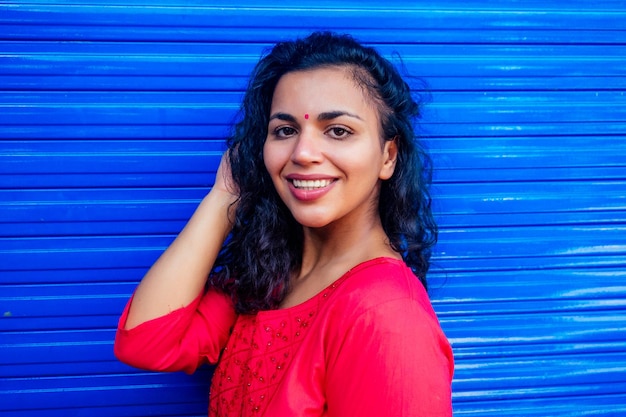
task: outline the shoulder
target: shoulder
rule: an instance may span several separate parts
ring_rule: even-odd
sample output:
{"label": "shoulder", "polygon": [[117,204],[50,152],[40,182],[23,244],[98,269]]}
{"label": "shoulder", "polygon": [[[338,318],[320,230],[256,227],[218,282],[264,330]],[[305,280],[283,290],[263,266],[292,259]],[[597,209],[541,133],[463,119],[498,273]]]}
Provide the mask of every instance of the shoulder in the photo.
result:
{"label": "shoulder", "polygon": [[398,305],[407,304],[415,305],[426,316],[436,320],[436,316],[433,310],[427,293],[422,284],[412,271],[403,261],[390,258],[376,258],[357,265],[346,273],[329,302],[333,304],[333,308],[338,308],[357,316],[363,313],[375,311],[384,305],[389,303]]}
{"label": "shoulder", "polygon": [[[390,363],[402,364],[406,375],[423,376],[425,372],[440,372],[441,379],[448,382],[452,375],[453,361],[451,347],[440,325],[427,294],[420,281],[403,262],[387,258],[381,258],[361,264],[353,269],[338,286],[328,301],[326,313],[326,332],[324,336],[325,351],[330,368],[335,369],[344,368],[342,357],[354,361],[358,358],[364,361],[362,365],[378,369],[377,374],[384,374]],[[421,358],[420,364],[414,364],[415,358]],[[411,366],[417,367],[412,374],[409,370]]]}

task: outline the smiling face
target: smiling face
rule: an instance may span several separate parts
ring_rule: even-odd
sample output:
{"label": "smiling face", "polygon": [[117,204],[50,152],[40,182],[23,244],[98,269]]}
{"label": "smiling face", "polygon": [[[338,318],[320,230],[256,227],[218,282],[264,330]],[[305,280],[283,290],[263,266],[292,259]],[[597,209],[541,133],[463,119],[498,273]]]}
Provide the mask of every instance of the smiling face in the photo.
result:
{"label": "smiling face", "polygon": [[267,138],[264,145],[263,155],[266,168],[279,195],[297,221],[305,227],[319,228],[338,223],[356,227],[364,227],[378,218],[378,198],[381,180],[390,178],[395,168],[396,148],[394,141],[383,141],[381,137],[379,112],[374,101],[363,88],[357,85],[351,67],[330,67],[288,73],[281,77],[275,89],[271,107]]}

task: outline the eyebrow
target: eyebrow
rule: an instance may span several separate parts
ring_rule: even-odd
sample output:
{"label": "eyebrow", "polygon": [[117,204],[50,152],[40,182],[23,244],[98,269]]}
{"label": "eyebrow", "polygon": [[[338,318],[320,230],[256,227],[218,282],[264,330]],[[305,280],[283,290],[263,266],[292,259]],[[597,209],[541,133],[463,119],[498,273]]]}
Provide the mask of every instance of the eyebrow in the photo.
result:
{"label": "eyebrow", "polygon": [[276,119],[277,119],[290,122],[296,122],[296,119],[292,115],[285,113],[278,112],[270,116],[269,121]]}
{"label": "eyebrow", "polygon": [[[359,120],[364,120],[356,114],[344,111],[331,111],[327,112],[320,113],[316,120],[321,121],[326,121],[335,119],[342,116],[346,116],[358,119]],[[289,114],[280,112],[272,115],[269,119],[269,121],[276,119],[291,122],[296,122],[295,117]]]}
{"label": "eyebrow", "polygon": [[322,113],[318,116],[318,120],[321,121],[325,121],[334,119],[342,116],[346,116],[362,120],[358,115],[344,111],[329,111],[331,112],[326,112]]}

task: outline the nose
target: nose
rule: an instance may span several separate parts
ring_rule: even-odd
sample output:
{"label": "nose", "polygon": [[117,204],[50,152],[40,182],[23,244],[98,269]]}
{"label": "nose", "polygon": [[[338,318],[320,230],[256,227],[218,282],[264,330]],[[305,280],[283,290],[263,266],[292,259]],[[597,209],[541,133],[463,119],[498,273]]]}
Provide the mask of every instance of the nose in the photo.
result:
{"label": "nose", "polygon": [[316,135],[313,129],[308,129],[304,128],[300,133],[294,142],[294,146],[291,157],[293,163],[300,165],[316,164],[322,162],[323,158],[322,145],[323,147],[323,140]]}

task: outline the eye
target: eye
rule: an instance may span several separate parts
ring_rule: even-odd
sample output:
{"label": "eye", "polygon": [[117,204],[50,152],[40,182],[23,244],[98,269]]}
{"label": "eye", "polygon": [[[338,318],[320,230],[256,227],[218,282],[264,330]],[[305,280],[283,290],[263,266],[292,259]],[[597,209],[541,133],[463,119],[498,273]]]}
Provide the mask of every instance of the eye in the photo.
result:
{"label": "eye", "polygon": [[296,134],[297,132],[295,129],[289,126],[283,126],[275,129],[274,132],[275,135],[280,138],[285,138],[290,137]]}
{"label": "eye", "polygon": [[331,127],[327,132],[330,136],[336,139],[342,139],[346,138],[353,133],[354,132],[352,132],[346,128],[342,127]]}

